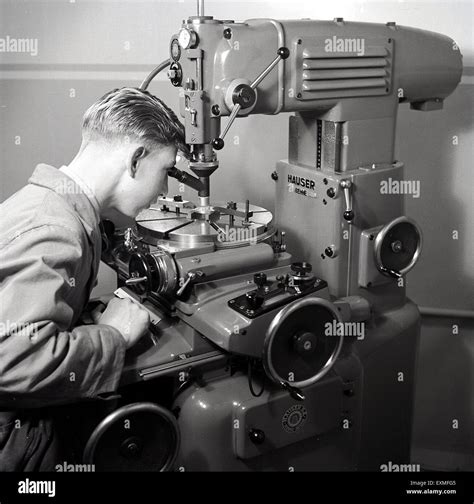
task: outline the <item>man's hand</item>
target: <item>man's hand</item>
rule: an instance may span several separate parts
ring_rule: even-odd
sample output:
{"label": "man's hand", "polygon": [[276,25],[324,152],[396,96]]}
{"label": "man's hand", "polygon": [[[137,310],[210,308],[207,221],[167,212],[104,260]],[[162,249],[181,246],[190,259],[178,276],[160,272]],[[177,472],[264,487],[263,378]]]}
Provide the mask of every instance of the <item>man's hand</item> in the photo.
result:
{"label": "man's hand", "polygon": [[127,349],[133,346],[140,338],[146,334],[150,323],[150,317],[147,311],[142,308],[136,303],[128,299],[122,299],[114,298],[108,303],[107,307],[101,315],[97,323],[109,325],[113,327],[119,331],[126,341]]}

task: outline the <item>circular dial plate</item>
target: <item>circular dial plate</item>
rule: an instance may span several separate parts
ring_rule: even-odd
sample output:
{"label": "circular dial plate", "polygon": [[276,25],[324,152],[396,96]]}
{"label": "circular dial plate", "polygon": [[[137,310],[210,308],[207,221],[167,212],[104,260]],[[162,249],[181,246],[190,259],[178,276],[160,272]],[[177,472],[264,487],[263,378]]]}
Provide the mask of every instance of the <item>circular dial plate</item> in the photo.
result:
{"label": "circular dial plate", "polygon": [[170,53],[171,57],[175,62],[179,61],[179,60],[181,56],[181,49],[179,44],[178,39],[174,38],[173,37],[170,48]]}
{"label": "circular dial plate", "polygon": [[[221,233],[208,222],[191,218],[191,213],[199,209],[182,208],[179,214],[172,210],[163,210],[158,206],[153,206],[141,212],[136,219],[138,230],[146,242],[153,245],[156,240],[168,239],[183,244],[192,245],[198,243],[214,242],[218,246],[242,246],[257,241],[272,230],[273,214],[260,206],[250,205],[250,210],[254,214],[249,220],[250,226],[243,226],[241,217],[235,217],[234,226],[230,226],[230,216],[222,214],[215,223],[225,234]],[[245,212],[245,203],[237,203],[237,211]],[[216,207],[226,207],[225,203],[217,203]]]}
{"label": "circular dial plate", "polygon": [[184,49],[188,49],[191,47],[193,40],[193,33],[189,30],[185,28],[183,28],[179,33],[178,37],[179,45]]}

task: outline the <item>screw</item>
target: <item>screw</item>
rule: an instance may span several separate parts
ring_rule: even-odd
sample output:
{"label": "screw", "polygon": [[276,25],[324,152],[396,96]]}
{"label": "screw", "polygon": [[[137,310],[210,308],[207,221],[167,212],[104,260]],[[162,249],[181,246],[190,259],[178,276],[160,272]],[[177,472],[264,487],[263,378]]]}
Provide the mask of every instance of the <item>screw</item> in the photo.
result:
{"label": "screw", "polygon": [[211,109],[212,114],[216,116],[220,115],[220,107],[216,104],[212,106]]}
{"label": "screw", "polygon": [[223,35],[225,39],[230,39],[232,36],[232,30],[229,28],[227,28],[223,30]]}
{"label": "screw", "polygon": [[327,196],[330,198],[334,198],[336,193],[334,187],[333,189],[332,187],[327,190]]}
{"label": "screw", "polygon": [[275,171],[274,170],[271,174],[271,176],[272,180],[277,181],[278,179],[278,173]]}

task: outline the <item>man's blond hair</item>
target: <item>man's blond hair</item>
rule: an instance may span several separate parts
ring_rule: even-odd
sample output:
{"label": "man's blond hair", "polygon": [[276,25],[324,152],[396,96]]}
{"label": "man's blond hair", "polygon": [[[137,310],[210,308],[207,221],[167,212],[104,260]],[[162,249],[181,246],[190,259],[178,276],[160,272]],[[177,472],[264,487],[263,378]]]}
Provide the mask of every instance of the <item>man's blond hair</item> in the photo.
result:
{"label": "man's blond hair", "polygon": [[189,157],[189,149],[185,142],[184,127],[175,114],[163,101],[146,91],[130,87],[120,88],[109,92],[88,108],[84,115],[82,127],[83,143],[100,140],[111,141],[142,141],[150,149],[162,146],[175,146],[185,157]]}

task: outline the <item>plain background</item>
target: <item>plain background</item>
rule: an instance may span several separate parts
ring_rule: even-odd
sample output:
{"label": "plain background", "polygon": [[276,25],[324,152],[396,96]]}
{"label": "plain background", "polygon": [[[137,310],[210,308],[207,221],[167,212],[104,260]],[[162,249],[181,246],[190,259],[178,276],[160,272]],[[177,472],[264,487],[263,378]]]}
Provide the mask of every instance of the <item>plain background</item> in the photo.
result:
{"label": "plain background", "polygon": [[[0,53],[0,202],[26,183],[36,164],[40,162],[61,166],[71,160],[80,144],[80,125],[83,112],[94,101],[110,89],[128,85],[137,86],[152,67],[167,58],[170,36],[179,30],[183,18],[196,13],[195,1],[24,0],[0,0],[0,37],[38,38],[39,55]],[[206,13],[217,18],[241,20],[257,17],[330,19],[343,16],[346,20],[377,22],[395,21],[399,24],[445,33],[457,42],[464,56],[464,71],[461,86],[446,100],[443,111],[424,113],[409,110],[407,105],[400,107],[397,134],[397,158],[406,164],[406,179],[421,180],[421,198],[407,197],[407,214],[418,221],[424,232],[424,251],[418,264],[408,276],[408,295],[421,306],[474,310],[474,251],[473,92],[474,75],[473,2],[404,1],[351,2],[302,0],[262,2],[217,1],[206,3]],[[474,325],[472,320],[424,317],[420,349],[414,430],[413,461],[434,469],[474,469]],[[238,146],[231,141],[219,155],[220,167],[212,179],[212,190],[221,200],[250,198],[252,203],[273,209],[273,186],[270,175],[277,160],[287,157],[288,114],[276,116],[253,116],[235,122],[230,138],[238,138]],[[163,75],[150,86],[151,91],[177,110],[178,94]],[[453,230],[458,230],[459,240],[452,240]],[[459,325],[459,334],[453,334],[452,325]],[[458,428],[453,430],[453,420],[458,420]],[[458,137],[458,145],[453,144],[453,136]]]}

